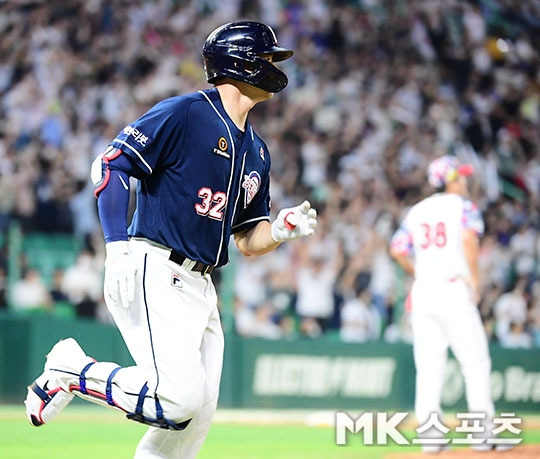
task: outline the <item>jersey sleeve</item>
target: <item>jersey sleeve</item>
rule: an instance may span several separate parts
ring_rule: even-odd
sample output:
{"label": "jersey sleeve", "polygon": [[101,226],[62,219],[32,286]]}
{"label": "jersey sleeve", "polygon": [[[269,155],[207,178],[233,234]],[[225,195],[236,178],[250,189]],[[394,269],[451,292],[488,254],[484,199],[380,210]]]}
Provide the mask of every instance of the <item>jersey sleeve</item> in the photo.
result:
{"label": "jersey sleeve", "polygon": [[120,149],[133,160],[143,175],[149,175],[166,160],[169,150],[168,146],[177,141],[181,132],[182,123],[178,108],[170,98],[159,103],[135,121],[123,128],[109,145]]}
{"label": "jersey sleeve", "polygon": [[[270,209],[269,176],[267,176],[260,188],[251,201],[239,215],[233,224],[232,231],[233,234],[256,226],[261,221],[269,221]],[[249,199],[245,197],[249,195],[249,189],[248,189],[253,182],[249,177],[244,177],[244,200]]]}
{"label": "jersey sleeve", "polygon": [[461,220],[462,228],[472,230],[480,236],[484,234],[484,224],[481,213],[476,204],[468,200],[464,200],[462,215]]}
{"label": "jersey sleeve", "polygon": [[393,251],[404,254],[408,255],[412,253],[413,249],[413,238],[412,233],[409,228],[407,223],[407,219],[405,219],[393,235],[391,239],[390,246]]}
{"label": "jersey sleeve", "polygon": [[98,211],[106,243],[115,241],[128,239],[127,230],[127,218],[129,201],[130,187],[129,176],[137,175],[136,166],[127,155],[122,154],[118,155],[116,154],[111,156],[111,160],[106,163],[107,169],[106,180],[103,181],[102,185],[96,189],[96,196],[98,200]]}

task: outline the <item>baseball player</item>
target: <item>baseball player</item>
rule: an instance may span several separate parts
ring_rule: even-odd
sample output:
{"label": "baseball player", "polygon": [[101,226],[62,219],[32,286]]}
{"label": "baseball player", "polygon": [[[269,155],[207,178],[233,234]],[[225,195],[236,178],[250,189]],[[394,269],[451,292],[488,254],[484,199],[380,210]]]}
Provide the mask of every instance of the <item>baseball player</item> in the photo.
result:
{"label": "baseball player", "polygon": [[[125,412],[128,418],[151,426],[137,447],[135,458],[194,458],[207,434],[217,403],[223,351],[223,335],[218,314],[216,293],[210,273],[228,262],[227,247],[231,234],[240,251],[246,255],[259,255],[275,249],[281,242],[312,235],[316,226],[316,212],[307,201],[293,208],[282,209],[271,224],[269,187],[271,159],[266,144],[258,137],[248,120],[248,113],[256,104],[269,98],[287,86],[287,76],[273,64],[292,57],[293,51],[279,47],[273,30],[263,23],[243,21],[222,25],[209,35],[202,50],[207,81],[214,84],[214,88],[162,101],[121,131],[91,168],[106,245],[105,280],[104,288],[106,302],[136,364],[132,368],[92,360],[72,338],[58,342],[48,355],[44,373],[29,387],[26,408],[29,421],[36,426],[49,422],[77,395]],[[126,222],[131,177],[137,177],[137,207],[129,229]]]}
{"label": "baseball player", "polygon": [[[482,217],[476,205],[467,199],[467,177],[473,173],[472,166],[460,163],[454,156],[443,156],[434,160],[428,167],[428,181],[438,191],[412,207],[391,240],[391,255],[414,279],[410,294],[412,306],[411,318],[413,334],[414,359],[416,368],[416,388],[415,409],[418,422],[424,426],[434,412],[440,419],[441,411],[440,401],[444,378],[448,347],[452,350],[461,367],[466,387],[466,396],[469,412],[485,415],[484,435],[488,435],[494,408],[490,393],[490,374],[491,364],[486,336],[477,307],[479,296],[478,261],[479,239],[484,229]],[[428,451],[437,451],[444,446],[440,445],[427,445],[423,448]],[[431,429],[425,436],[440,436],[441,432]],[[480,449],[486,445],[475,445]]]}

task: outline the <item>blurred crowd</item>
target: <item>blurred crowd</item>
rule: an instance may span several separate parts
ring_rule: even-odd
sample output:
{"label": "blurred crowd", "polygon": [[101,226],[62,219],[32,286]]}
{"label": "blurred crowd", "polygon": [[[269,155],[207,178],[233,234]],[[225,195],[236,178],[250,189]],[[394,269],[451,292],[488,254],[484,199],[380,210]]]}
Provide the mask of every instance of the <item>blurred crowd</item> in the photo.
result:
{"label": "blurred crowd", "polygon": [[[319,211],[319,228],[314,238],[285,245],[263,257],[243,258],[231,247],[234,285],[217,282],[221,289],[234,289],[234,327],[240,335],[278,339],[330,337],[353,343],[379,339],[410,342],[409,316],[404,305],[411,280],[390,260],[387,249],[390,236],[410,205],[431,192],[426,180],[426,166],[434,157],[448,152],[475,166],[470,193],[483,212],[487,230],[481,244],[482,314],[489,337],[507,347],[540,346],[540,0],[283,0],[197,0],[71,1],[0,2],[0,228],[5,235],[11,222],[18,222],[24,232],[66,232],[86,242],[75,266],[59,272],[54,284],[42,289],[43,304],[52,309],[58,300],[78,304],[78,314],[107,320],[100,291],[103,261],[103,243],[89,177],[90,164],[119,130],[161,99],[206,87],[200,53],[205,38],[217,25],[241,18],[259,20],[274,26],[280,45],[295,50],[295,56],[280,67],[289,75],[289,86],[270,101],[256,107],[250,116],[252,124],[267,143],[272,156],[272,211],[298,203],[307,197]],[[39,271],[23,265],[22,276],[10,292],[14,306],[33,308],[29,285],[41,283]],[[7,268],[4,248],[0,269],[5,282]]]}

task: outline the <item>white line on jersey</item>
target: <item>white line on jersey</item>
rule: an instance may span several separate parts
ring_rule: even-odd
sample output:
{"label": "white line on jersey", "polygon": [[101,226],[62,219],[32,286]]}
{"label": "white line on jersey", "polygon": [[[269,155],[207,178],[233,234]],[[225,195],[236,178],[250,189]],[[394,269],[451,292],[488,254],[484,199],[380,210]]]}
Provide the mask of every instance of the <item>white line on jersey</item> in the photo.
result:
{"label": "white line on jersey", "polygon": [[122,177],[123,176],[118,175],[119,178],[122,183],[122,184],[126,191],[130,189],[129,188],[128,186]]}
{"label": "white line on jersey", "polygon": [[150,166],[144,159],[140,153],[134,148],[126,142],[121,140],[117,138],[116,137],[113,141],[113,142],[117,142],[123,145],[124,145],[134,152],[149,171],[150,175],[153,171]]}
{"label": "white line on jersey", "polygon": [[[231,188],[232,180],[234,176],[234,172],[235,164],[236,153],[234,143],[230,129],[227,123],[219,111],[204,91],[197,91],[202,95],[203,95],[208,102],[226,127],[232,149],[232,157],[230,174],[229,181],[227,189],[227,195],[228,197]],[[223,246],[225,223],[226,219],[224,218],[222,222],[221,233],[221,238],[216,259],[216,263],[220,258]],[[239,192],[235,201],[237,201],[240,194]],[[234,217],[234,208],[232,214]],[[217,91],[214,87],[213,91]]]}

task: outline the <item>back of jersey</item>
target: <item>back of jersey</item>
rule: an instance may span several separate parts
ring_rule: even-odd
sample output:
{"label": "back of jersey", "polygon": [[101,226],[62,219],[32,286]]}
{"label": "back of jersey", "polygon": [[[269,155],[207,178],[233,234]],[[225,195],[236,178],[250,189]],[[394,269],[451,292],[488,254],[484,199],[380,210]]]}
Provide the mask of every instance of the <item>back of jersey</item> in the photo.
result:
{"label": "back of jersey", "polygon": [[423,281],[436,281],[453,280],[461,277],[468,278],[470,274],[466,261],[463,246],[463,230],[472,229],[480,235],[483,231],[483,223],[479,212],[474,204],[455,194],[440,193],[427,198],[412,207],[401,227],[407,232],[414,251],[415,267],[415,279]]}

